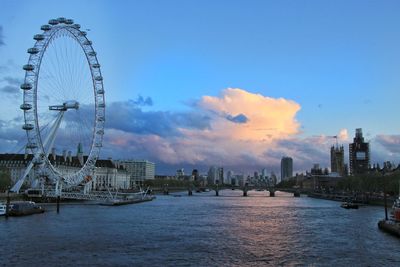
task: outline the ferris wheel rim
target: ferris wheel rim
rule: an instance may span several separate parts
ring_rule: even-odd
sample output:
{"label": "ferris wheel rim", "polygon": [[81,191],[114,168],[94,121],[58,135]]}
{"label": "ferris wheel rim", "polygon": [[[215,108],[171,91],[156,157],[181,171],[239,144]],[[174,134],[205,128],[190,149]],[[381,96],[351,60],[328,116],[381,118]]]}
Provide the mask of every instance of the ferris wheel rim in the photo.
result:
{"label": "ferris wheel rim", "polygon": [[[52,176],[53,180],[61,178],[69,185],[75,185],[83,181],[94,167],[99,155],[102,144],[104,132],[105,112],[105,104],[103,80],[100,67],[95,50],[93,48],[92,43],[87,37],[86,31],[80,31],[80,24],[74,24],[72,20],[63,18],[49,20],[49,24],[45,24],[41,28],[44,32],[34,35],[35,45],[27,50],[30,55],[28,63],[22,67],[26,71],[24,82],[20,87],[24,92],[24,101],[20,108],[24,111],[24,123],[23,128],[26,132],[28,140],[27,148],[31,150],[34,155],[40,155],[45,164]],[[54,166],[46,155],[40,131],[38,115],[38,83],[41,64],[43,58],[50,43],[56,39],[60,33],[64,33],[68,35],[76,41],[82,49],[85,55],[87,63],[89,67],[91,76],[94,101],[94,114],[95,114],[90,147],[86,160],[78,171],[67,175],[62,175],[60,171]]]}

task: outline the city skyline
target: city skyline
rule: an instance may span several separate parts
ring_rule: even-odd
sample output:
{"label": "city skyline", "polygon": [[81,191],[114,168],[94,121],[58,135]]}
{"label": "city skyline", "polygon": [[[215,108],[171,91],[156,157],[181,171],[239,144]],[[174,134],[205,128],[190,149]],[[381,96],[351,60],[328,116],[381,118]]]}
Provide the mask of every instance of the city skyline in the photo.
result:
{"label": "city skyline", "polygon": [[[104,78],[107,108],[104,147],[100,156],[118,159],[139,158],[157,163],[157,172],[173,173],[179,168],[208,170],[208,166],[217,165],[239,172],[249,172],[266,168],[279,173],[281,157],[288,156],[293,158],[293,172],[304,172],[317,163],[324,167],[330,165],[330,147],[336,142],[331,136],[338,136],[339,142],[345,146],[345,162],[348,163],[348,147],[356,128],[362,128],[371,147],[371,163],[389,161],[399,162],[400,144],[400,128],[395,121],[400,110],[396,102],[400,81],[400,32],[398,28],[400,3],[393,1],[378,2],[352,1],[338,1],[331,4],[316,1],[250,2],[241,1],[201,2],[170,1],[122,2],[118,6],[109,1],[84,2],[76,9],[77,1],[66,4],[47,1],[2,1],[0,12],[0,93],[7,102],[0,107],[0,153],[15,153],[25,141],[25,134],[21,127],[23,120],[19,106],[22,102],[22,93],[19,87],[23,80],[22,64],[26,64],[28,56],[26,50],[34,44],[32,38],[49,19],[61,16],[74,19],[86,29],[98,54]],[[39,11],[46,7],[46,16]]]}

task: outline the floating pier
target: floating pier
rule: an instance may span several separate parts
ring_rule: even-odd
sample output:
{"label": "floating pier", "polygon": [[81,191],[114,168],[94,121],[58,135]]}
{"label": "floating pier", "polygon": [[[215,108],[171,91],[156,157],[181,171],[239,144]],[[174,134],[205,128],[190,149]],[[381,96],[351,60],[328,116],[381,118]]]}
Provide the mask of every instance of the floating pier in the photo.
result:
{"label": "floating pier", "polygon": [[382,220],[378,222],[378,228],[390,234],[400,237],[400,223],[390,220]]}

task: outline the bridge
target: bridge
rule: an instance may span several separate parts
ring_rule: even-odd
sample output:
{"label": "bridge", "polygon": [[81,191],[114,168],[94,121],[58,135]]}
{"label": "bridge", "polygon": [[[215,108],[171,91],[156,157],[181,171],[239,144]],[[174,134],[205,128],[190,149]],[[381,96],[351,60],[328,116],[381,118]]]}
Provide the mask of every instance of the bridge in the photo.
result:
{"label": "bridge", "polygon": [[[270,185],[252,185],[246,184],[242,186],[237,186],[224,184],[222,185],[216,184],[211,186],[205,187],[196,187],[193,183],[189,183],[187,187],[187,191],[189,196],[193,196],[193,191],[201,192],[210,191],[215,191],[215,196],[219,196],[221,191],[225,189],[239,190],[243,191],[243,197],[248,197],[248,192],[253,190],[260,191],[265,191],[269,192],[269,197],[275,197],[275,191],[281,191],[289,193],[292,193],[294,197],[300,197],[300,193],[307,193],[304,190],[295,188],[278,188],[274,186]],[[169,194],[169,189],[168,185],[164,185],[163,192],[165,195]]]}

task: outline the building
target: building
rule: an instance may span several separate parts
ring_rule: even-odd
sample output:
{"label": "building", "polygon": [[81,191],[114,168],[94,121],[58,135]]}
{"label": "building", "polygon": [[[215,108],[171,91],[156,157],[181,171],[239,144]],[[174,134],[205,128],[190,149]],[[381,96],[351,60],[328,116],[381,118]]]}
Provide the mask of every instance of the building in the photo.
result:
{"label": "building", "polygon": [[283,157],[281,160],[281,181],[287,180],[287,178],[289,178],[293,176],[293,159],[290,157]]}
{"label": "building", "polygon": [[127,172],[130,178],[130,188],[136,188],[137,186],[141,186],[145,180],[154,180],[155,176],[155,163],[145,160],[117,160],[119,161],[115,161],[118,167],[122,166]]}
{"label": "building", "polygon": [[354,175],[366,173],[368,170],[370,162],[370,155],[369,144],[368,142],[364,142],[364,140],[361,128],[357,128],[359,129],[356,129],[356,134],[353,140],[353,143],[349,144],[349,151],[350,171],[350,175]]}
{"label": "building", "polygon": [[223,168],[221,167],[211,166],[209,169],[207,176],[207,181],[208,185],[221,184],[225,183],[224,182],[223,175],[224,175]]}
{"label": "building", "polygon": [[337,146],[332,146],[331,149],[330,154],[331,152],[331,172],[333,172],[337,173],[341,176],[344,176],[345,174],[344,154],[344,148],[345,147],[341,146],[340,147],[336,145]]}
{"label": "building", "polygon": [[[89,176],[91,177],[90,188],[93,190],[122,189],[130,189],[130,178],[125,169],[116,165],[111,159],[107,160],[97,160],[96,163],[95,168]],[[31,154],[0,154],[0,167],[4,167],[10,170],[11,178],[12,183],[16,183],[18,179],[22,176],[33,157]],[[85,162],[87,158],[86,156],[77,155],[72,157],[72,153],[64,151],[62,155],[56,155],[54,148],[49,156],[49,160],[52,165],[60,171],[62,175],[65,175],[76,172],[82,167],[81,161]],[[35,182],[36,178],[34,173],[34,169],[33,167],[28,175],[25,183],[28,187]]]}

